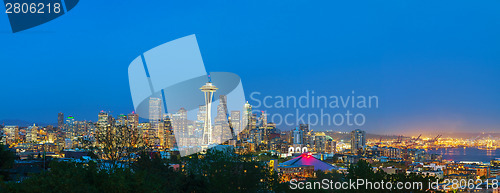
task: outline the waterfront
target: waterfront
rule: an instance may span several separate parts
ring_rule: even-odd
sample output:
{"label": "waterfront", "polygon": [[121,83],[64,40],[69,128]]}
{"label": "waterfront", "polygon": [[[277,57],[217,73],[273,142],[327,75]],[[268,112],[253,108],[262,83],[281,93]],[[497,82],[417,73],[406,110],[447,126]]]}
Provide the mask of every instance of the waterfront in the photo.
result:
{"label": "waterfront", "polygon": [[489,162],[493,159],[500,157],[500,149],[492,150],[483,150],[476,148],[469,147],[465,148],[444,148],[427,150],[428,153],[437,154],[443,155],[443,159],[457,161],[470,161]]}

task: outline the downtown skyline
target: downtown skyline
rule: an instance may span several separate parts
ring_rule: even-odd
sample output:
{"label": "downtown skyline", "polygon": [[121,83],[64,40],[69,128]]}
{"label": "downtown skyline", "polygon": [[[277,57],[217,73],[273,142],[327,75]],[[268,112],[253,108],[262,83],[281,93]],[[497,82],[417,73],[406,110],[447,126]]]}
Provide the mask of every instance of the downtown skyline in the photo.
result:
{"label": "downtown skyline", "polygon": [[[133,109],[125,68],[135,56],[154,46],[193,33],[197,35],[202,55],[208,71],[226,71],[238,74],[243,81],[248,101],[252,92],[259,92],[263,95],[301,96],[308,90],[324,95],[348,96],[354,90],[358,94],[379,96],[380,108],[367,113],[367,123],[361,128],[370,133],[383,133],[443,130],[447,132],[475,130],[496,131],[500,128],[500,93],[499,40],[500,27],[493,25],[500,17],[493,1],[480,3],[444,1],[428,6],[419,1],[366,3],[320,1],[308,5],[292,2],[260,2],[204,3],[193,5],[183,2],[160,2],[156,7],[144,7],[121,4],[121,10],[103,10],[111,3],[105,2],[102,8],[96,8],[89,3],[80,3],[78,8],[66,16],[32,30],[13,34],[5,34],[0,37],[5,46],[2,50],[2,87],[0,120],[8,119],[54,124],[57,113],[71,114],[82,120],[96,120],[95,113],[105,109],[116,115],[131,113]],[[9,32],[7,17],[0,17],[0,30]],[[269,114],[285,114],[295,109],[268,109]],[[359,127],[326,127],[321,129],[349,131]],[[45,38],[48,34],[58,36],[61,41],[54,42]],[[123,12],[139,11],[142,17],[127,15]],[[356,7],[356,12],[347,11],[346,7]],[[78,10],[85,10],[95,13],[89,15]],[[160,7],[168,7],[168,11],[162,11]],[[222,14],[211,14],[215,9]],[[253,15],[254,10],[258,10],[261,14]],[[66,49],[69,43],[73,49]],[[189,14],[178,10],[188,10]]]}

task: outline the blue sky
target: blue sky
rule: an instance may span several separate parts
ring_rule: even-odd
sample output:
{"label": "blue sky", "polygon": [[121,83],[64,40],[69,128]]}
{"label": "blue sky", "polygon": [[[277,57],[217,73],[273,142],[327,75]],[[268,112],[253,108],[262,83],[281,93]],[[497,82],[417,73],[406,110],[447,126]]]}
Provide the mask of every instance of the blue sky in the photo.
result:
{"label": "blue sky", "polygon": [[[55,124],[58,111],[82,120],[96,120],[99,110],[110,110],[115,115],[132,112],[133,108],[128,82],[127,67],[133,59],[145,51],[169,41],[195,33],[207,71],[222,71],[237,73],[242,79],[247,96],[256,90],[264,95],[304,95],[307,90],[314,90],[317,95],[350,95],[352,90],[361,95],[377,95],[380,99],[379,109],[366,110],[366,124],[360,128],[372,132],[391,133],[421,131],[466,131],[475,130],[498,131],[500,126],[500,35],[500,2],[491,0],[475,2],[471,1],[432,1],[428,0],[392,1],[191,1],[82,1],[72,10],[63,16],[43,25],[12,35],[4,7],[0,9],[1,70],[0,75],[0,119],[18,119]],[[271,113],[294,113],[295,109],[267,109]],[[330,127],[315,128],[350,131],[356,127]]]}

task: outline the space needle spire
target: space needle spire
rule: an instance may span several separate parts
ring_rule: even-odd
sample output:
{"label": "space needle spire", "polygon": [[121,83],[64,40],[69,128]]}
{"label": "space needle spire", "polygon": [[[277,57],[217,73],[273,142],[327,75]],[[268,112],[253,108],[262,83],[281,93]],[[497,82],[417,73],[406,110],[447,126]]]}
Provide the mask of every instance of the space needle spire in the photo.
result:
{"label": "space needle spire", "polygon": [[203,142],[204,144],[208,145],[212,144],[212,134],[211,113],[211,105],[213,98],[214,94],[218,88],[214,86],[211,82],[211,79],[209,74],[209,82],[208,82],[199,89],[204,93],[205,98],[206,110],[204,121],[204,125]]}

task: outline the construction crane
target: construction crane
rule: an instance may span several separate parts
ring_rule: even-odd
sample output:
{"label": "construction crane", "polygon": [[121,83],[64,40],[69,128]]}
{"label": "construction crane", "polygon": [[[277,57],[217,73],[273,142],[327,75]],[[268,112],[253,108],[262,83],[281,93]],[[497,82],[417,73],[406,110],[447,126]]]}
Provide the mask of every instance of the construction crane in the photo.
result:
{"label": "construction crane", "polygon": [[429,143],[434,143],[443,135],[440,135],[436,136],[436,137],[432,139],[427,141]]}

